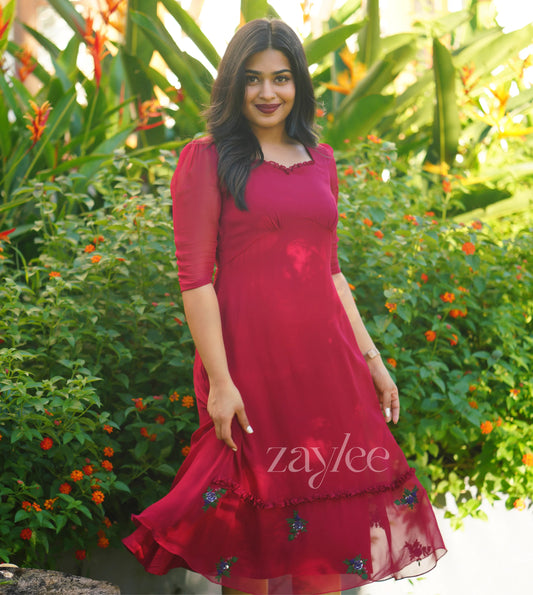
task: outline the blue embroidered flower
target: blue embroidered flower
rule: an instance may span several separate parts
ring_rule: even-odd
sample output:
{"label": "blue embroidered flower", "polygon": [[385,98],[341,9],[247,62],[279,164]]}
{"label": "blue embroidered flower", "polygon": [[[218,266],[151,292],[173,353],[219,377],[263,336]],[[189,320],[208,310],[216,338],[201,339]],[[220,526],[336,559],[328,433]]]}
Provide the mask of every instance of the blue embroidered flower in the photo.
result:
{"label": "blue embroidered flower", "polygon": [[364,579],[368,579],[368,575],[366,565],[367,559],[362,559],[361,555],[359,555],[355,558],[351,559],[347,559],[343,562],[348,566],[347,572],[353,574],[357,574]]}
{"label": "blue embroidered flower", "polygon": [[290,532],[288,538],[290,540],[292,540],[302,533],[307,531],[306,526],[308,521],[303,519],[298,515],[297,511],[294,511],[293,517],[286,519],[288,523],[290,528]]}
{"label": "blue embroidered flower", "polygon": [[395,504],[400,505],[407,505],[412,510],[418,502],[417,496],[418,486],[416,486],[411,490],[405,488],[402,497],[394,502]]}
{"label": "blue embroidered flower", "polygon": [[222,576],[230,577],[231,568],[232,564],[237,561],[238,557],[232,556],[234,557],[221,558],[216,567],[217,571],[216,575],[215,580],[220,581]]}
{"label": "blue embroidered flower", "polygon": [[211,507],[216,507],[220,498],[225,494],[227,490],[222,488],[213,489],[212,487],[208,487],[205,493],[202,495],[204,504],[203,509],[204,511]]}

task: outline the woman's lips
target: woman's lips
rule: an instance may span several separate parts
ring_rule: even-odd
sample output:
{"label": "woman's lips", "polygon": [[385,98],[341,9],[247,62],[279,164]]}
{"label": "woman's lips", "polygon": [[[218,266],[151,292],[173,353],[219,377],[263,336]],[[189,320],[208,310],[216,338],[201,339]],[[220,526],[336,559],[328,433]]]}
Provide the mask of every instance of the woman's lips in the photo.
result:
{"label": "woman's lips", "polygon": [[275,112],[281,104],[257,104],[254,106],[258,109],[263,113],[269,114]]}

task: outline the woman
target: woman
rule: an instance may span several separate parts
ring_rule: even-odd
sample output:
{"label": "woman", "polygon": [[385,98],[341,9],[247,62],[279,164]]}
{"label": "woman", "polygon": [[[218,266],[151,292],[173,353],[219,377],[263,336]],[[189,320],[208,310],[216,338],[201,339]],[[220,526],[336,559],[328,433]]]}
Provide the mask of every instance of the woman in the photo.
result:
{"label": "woman", "polygon": [[224,593],[325,593],[356,587],[371,581],[417,575],[429,570],[446,551],[425,492],[390,433],[386,422],[399,422],[399,399],[397,390],[361,320],[349,288],[339,268],[336,251],[337,177],[331,147],[318,145],[314,123],[315,101],[303,49],[295,33],[281,21],[255,20],[242,27],[233,38],[221,62],[207,117],[210,136],[190,143],[183,150],[171,185],[179,277],[186,317],[198,352],[193,373],[201,425],[192,438],[191,450],[168,495],[134,518],[138,529],[124,542],[150,573],[162,574],[177,566],[187,567],[222,585]]}

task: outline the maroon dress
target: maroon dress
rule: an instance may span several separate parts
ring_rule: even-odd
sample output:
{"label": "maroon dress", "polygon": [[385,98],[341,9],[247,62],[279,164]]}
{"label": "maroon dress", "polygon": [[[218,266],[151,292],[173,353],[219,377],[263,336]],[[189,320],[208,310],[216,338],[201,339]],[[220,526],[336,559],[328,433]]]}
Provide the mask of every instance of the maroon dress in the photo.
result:
{"label": "maroon dress", "polygon": [[217,270],[214,284],[220,307],[223,336],[231,377],[241,393],[254,434],[247,435],[234,418],[231,431],[238,448],[236,453],[217,438],[206,408],[209,389],[208,377],[197,353],[193,374],[201,427],[193,434],[190,452],[178,473],[169,494],[133,518],[138,529],[123,541],[150,573],[163,574],[173,567],[187,567],[215,582],[250,593],[261,593],[268,578],[268,593],[323,593],[356,587],[372,581],[413,576],[429,571],[446,551],[427,495],[394,439],[384,419],[367,366],[331,277],[340,270],[337,258],[337,174],[331,148],[325,144],[308,150],[310,160],[288,168],[266,160],[253,168],[246,189],[247,211],[238,210],[233,199],[220,192],[217,177],[217,151],[208,137],[185,146],[171,184],[180,286],[183,292],[212,282],[215,262]]}

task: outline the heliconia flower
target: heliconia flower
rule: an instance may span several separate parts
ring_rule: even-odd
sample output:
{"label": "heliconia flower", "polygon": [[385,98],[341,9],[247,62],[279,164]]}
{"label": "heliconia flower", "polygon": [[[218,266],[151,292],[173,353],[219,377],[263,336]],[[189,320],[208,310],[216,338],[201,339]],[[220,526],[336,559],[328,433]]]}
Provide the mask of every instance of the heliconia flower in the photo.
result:
{"label": "heliconia flower", "polygon": [[492,422],[488,421],[485,421],[480,424],[481,433],[484,434],[488,434],[492,432],[493,430],[493,426]]}
{"label": "heliconia flower", "polygon": [[[138,110],[139,124],[136,129],[139,130],[147,130],[164,124],[161,112],[164,109],[156,99],[151,99],[138,104]],[[158,121],[149,123],[149,118],[161,118]]]}
{"label": "heliconia flower", "polygon": [[31,132],[32,148],[40,139],[44,132],[49,114],[52,108],[49,102],[45,101],[40,108],[34,101],[30,100],[29,103],[34,113],[33,117],[29,113],[23,116],[31,122],[25,127]]}
{"label": "heliconia flower", "polygon": [[93,59],[94,65],[94,77],[97,85],[99,88],[102,72],[102,61],[110,52],[104,47],[107,40],[106,35],[102,32],[93,31],[93,19],[90,14],[85,20],[86,27],[85,32],[78,28],[83,37],[87,47],[87,49]]}
{"label": "heliconia flower", "polygon": [[29,75],[36,69],[37,63],[33,56],[28,48],[24,48],[24,49],[16,54],[16,58],[21,62],[21,66],[17,69],[17,73],[21,81],[24,82]]}
{"label": "heliconia flower", "polygon": [[0,233],[0,241],[8,241],[9,243],[9,238],[8,236],[15,231],[16,228],[12,228],[12,229],[1,232]]}
{"label": "heliconia flower", "polygon": [[475,250],[475,246],[473,243],[469,242],[465,242],[462,246],[462,250],[466,255],[470,255],[474,254]]}
{"label": "heliconia flower", "polygon": [[435,341],[436,337],[436,332],[432,330],[426,330],[424,334],[428,342],[432,342]]}
{"label": "heliconia flower", "polygon": [[9,20],[4,21],[3,16],[3,5],[0,4],[0,38],[1,40],[5,32],[9,26],[11,22],[10,18]]}

